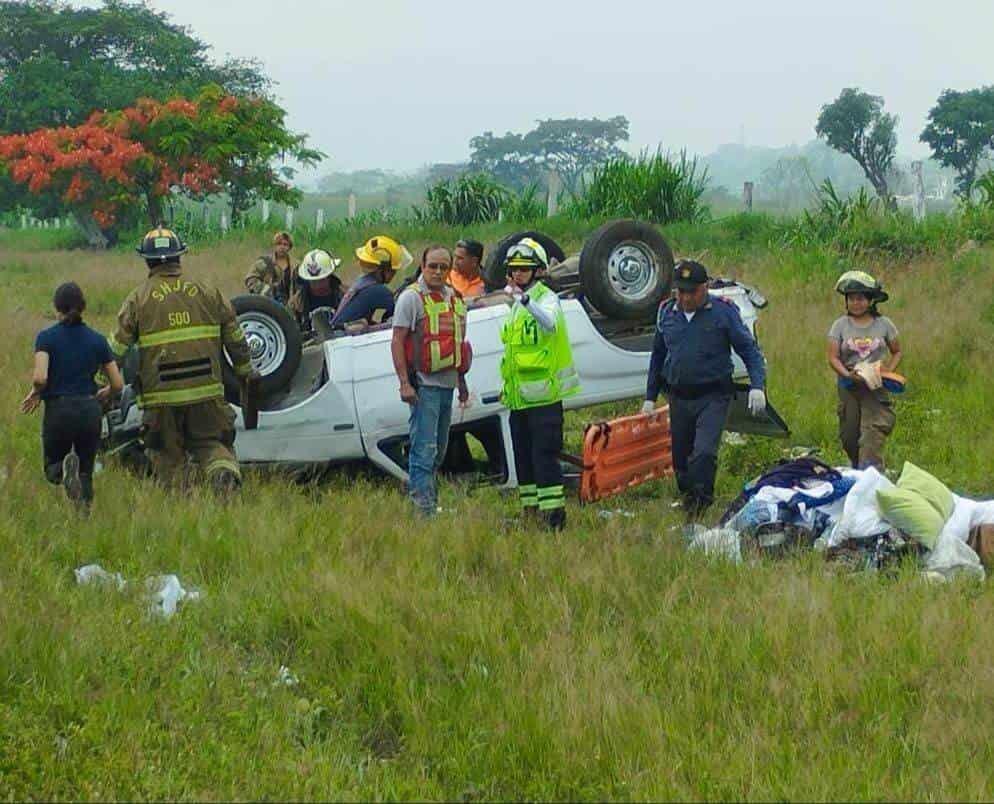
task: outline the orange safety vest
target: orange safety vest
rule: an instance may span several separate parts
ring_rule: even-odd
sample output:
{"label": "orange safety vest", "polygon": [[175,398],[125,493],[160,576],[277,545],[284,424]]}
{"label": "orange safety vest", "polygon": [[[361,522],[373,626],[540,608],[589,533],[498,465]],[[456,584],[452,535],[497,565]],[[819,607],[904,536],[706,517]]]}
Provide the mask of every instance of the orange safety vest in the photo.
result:
{"label": "orange safety vest", "polygon": [[465,336],[467,311],[464,301],[454,293],[448,300],[442,292],[427,293],[415,288],[423,303],[425,316],[414,336],[407,340],[406,351],[409,366],[426,374],[457,368],[462,374],[468,371],[472,353]]}

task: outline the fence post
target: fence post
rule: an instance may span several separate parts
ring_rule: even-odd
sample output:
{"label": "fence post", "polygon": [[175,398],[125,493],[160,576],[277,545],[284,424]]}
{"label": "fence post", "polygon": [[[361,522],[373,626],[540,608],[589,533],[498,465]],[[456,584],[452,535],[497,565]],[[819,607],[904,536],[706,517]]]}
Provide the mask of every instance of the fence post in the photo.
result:
{"label": "fence post", "polygon": [[294,219],[294,211],[292,207],[287,207],[285,215],[285,227],[287,231],[292,231]]}
{"label": "fence post", "polygon": [[53,226],[57,229],[61,228],[61,219],[58,217],[56,217],[53,222]]}
{"label": "fence post", "polygon": [[229,224],[227,214],[228,213],[222,212],[220,216],[220,228],[223,233],[227,233],[229,228]]}
{"label": "fence post", "polygon": [[210,219],[210,208],[205,202],[202,206],[203,223],[205,230],[209,229]]}
{"label": "fence post", "polygon": [[28,228],[28,216],[22,212],[20,219],[21,227],[22,230]]}
{"label": "fence post", "polygon": [[261,221],[264,225],[268,222],[270,215],[270,203],[268,199],[264,199],[262,202]]}
{"label": "fence post", "polygon": [[323,208],[319,208],[316,212],[315,225],[316,230],[319,231],[324,228],[325,218],[324,212]]}
{"label": "fence post", "polygon": [[355,193],[350,193],[348,197],[348,201],[347,216],[350,221],[356,218],[357,199]]}
{"label": "fence post", "polygon": [[754,183],[750,181],[746,181],[743,186],[743,199],[745,210],[748,212],[752,212],[753,208],[753,197]]}
{"label": "fence post", "polygon": [[913,212],[915,220],[920,222],[926,217],[926,202],[923,175],[923,161],[918,160],[911,163],[911,171],[914,178],[914,201]]}
{"label": "fence post", "polygon": [[555,171],[550,171],[548,175],[547,217],[551,217],[557,214],[558,210],[558,201],[562,185],[560,175]]}

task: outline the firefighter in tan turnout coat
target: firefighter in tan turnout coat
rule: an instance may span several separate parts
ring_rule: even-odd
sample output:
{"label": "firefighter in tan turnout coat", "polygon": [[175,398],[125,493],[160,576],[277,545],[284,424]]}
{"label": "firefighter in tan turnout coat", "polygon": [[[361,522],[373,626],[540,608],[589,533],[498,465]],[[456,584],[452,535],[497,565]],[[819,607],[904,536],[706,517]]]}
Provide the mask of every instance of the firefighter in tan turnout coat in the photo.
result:
{"label": "firefighter in tan turnout coat", "polygon": [[109,340],[113,352],[120,359],[129,346],[137,345],[139,356],[137,390],[153,469],[161,480],[170,484],[183,480],[188,453],[194,458],[211,486],[224,494],[240,487],[240,472],[234,452],[234,413],[225,400],[222,376],[222,345],[230,357],[236,374],[246,383],[252,375],[249,349],[233,308],[217,289],[183,276],[179,259],[187,248],[174,232],[161,228],[147,232],[138,251],[149,267],[149,277],[127,297],[118,315],[118,327]]}

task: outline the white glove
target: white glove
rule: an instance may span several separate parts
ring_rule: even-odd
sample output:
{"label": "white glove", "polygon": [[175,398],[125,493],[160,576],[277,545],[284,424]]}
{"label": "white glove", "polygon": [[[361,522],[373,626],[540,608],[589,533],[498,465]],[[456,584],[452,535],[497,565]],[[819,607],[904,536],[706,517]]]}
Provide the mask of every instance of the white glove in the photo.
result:
{"label": "white glove", "polygon": [[513,283],[509,282],[504,288],[504,292],[511,296],[515,301],[520,301],[524,294],[520,287]]}
{"label": "white glove", "polygon": [[653,413],[655,410],[655,403],[650,400],[645,400],[642,405],[641,412],[643,414]]}
{"label": "white glove", "polygon": [[751,415],[755,417],[763,413],[766,409],[767,404],[765,392],[760,389],[753,389],[749,391],[747,406]]}

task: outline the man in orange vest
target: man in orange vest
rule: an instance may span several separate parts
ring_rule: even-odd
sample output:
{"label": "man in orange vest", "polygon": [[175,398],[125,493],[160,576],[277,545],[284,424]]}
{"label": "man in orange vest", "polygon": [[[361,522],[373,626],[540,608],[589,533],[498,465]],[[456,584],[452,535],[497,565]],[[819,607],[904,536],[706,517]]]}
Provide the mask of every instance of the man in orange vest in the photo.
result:
{"label": "man in orange vest", "polygon": [[460,239],[455,246],[453,268],[449,276],[449,284],[458,291],[465,301],[470,301],[486,293],[485,283],[481,273],[481,268],[484,252],[484,245],[478,241],[467,239]]}
{"label": "man in orange vest", "polygon": [[452,264],[452,254],[443,246],[431,246],[426,252],[420,279],[399,296],[393,318],[392,357],[399,382],[401,399],[410,405],[409,490],[411,499],[418,511],[427,516],[433,516],[437,509],[436,473],[446,453],[454,390],[458,387],[459,402],[464,405],[469,398],[465,375],[469,367],[470,354],[465,336],[466,306],[447,280]]}

